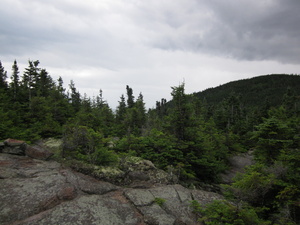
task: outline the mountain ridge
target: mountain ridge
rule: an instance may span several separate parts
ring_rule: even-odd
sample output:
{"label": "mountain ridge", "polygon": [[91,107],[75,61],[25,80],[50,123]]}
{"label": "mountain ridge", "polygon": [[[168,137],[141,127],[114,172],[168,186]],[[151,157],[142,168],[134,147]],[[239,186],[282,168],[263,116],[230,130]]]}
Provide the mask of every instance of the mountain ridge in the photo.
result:
{"label": "mountain ridge", "polygon": [[258,105],[264,104],[266,101],[271,106],[277,106],[281,104],[282,98],[289,88],[298,96],[300,96],[300,92],[299,88],[300,82],[300,76],[292,74],[271,74],[267,75],[263,75],[245,79],[233,81],[211,88],[199,92],[195,92],[193,95],[207,102],[208,105],[213,105],[217,104],[221,102],[226,98],[233,94],[240,96],[240,100],[244,103],[246,107],[255,107],[259,103]]}

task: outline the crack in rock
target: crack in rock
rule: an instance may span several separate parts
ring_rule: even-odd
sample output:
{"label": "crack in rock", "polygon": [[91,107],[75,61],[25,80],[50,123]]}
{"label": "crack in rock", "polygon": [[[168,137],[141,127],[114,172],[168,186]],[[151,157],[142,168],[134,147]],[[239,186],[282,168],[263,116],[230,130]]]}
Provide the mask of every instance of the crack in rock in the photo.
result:
{"label": "crack in rock", "polygon": [[[151,185],[147,188],[129,188],[121,187],[63,167],[59,163],[52,161],[44,161],[32,159],[25,156],[12,156],[0,153],[0,171],[6,172],[0,176],[6,179],[0,179],[0,224],[27,225],[37,224],[40,225],[50,225],[59,224],[63,225],[72,224],[130,225],[181,224],[191,225],[198,224],[193,213],[189,205],[191,200],[196,200],[204,204],[210,202],[214,199],[220,198],[220,195],[210,192],[206,192],[199,190],[190,190],[185,188],[180,185],[163,185],[155,184]],[[162,207],[155,202],[155,198],[160,198],[165,200]]]}

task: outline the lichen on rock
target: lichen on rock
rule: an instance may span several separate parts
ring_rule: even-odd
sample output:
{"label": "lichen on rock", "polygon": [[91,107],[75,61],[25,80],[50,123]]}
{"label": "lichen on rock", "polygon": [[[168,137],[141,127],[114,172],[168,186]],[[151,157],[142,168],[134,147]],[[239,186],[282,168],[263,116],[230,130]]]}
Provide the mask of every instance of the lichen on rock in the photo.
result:
{"label": "lichen on rock", "polygon": [[[0,153],[0,224],[27,225],[37,224],[41,225],[68,224],[94,224],[107,225],[114,224],[118,225],[175,224],[184,224],[188,225],[201,224],[193,213],[190,203],[194,199],[203,204],[207,204],[213,200],[222,198],[218,194],[199,190],[190,190],[178,184],[172,184],[169,173],[156,168],[150,161],[135,157],[130,157],[113,166],[97,166],[74,160],[67,160],[63,163],[47,160],[36,159],[23,155]],[[156,204],[158,198],[163,204]]]}

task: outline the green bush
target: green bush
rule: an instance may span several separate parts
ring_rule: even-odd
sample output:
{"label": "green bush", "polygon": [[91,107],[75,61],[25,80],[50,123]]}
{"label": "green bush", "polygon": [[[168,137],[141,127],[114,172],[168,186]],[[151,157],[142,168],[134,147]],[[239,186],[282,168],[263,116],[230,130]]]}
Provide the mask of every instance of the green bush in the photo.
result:
{"label": "green bush", "polygon": [[92,129],[84,126],[79,126],[72,125],[68,126],[65,126],[64,130],[63,139],[63,148],[62,157],[70,157],[78,160],[82,160],[92,164],[101,165],[107,165],[116,162],[118,159],[117,155],[106,146],[108,141],[108,140],[104,138],[102,134],[98,132],[96,132]]}
{"label": "green bush", "polygon": [[260,219],[256,213],[254,209],[246,205],[235,205],[224,200],[216,200],[209,204],[204,207],[201,206],[196,200],[191,202],[191,206],[194,212],[200,217],[199,220],[200,221],[207,225],[218,225],[222,224],[227,225],[250,225],[248,224],[255,225],[265,225],[269,224],[269,223]]}

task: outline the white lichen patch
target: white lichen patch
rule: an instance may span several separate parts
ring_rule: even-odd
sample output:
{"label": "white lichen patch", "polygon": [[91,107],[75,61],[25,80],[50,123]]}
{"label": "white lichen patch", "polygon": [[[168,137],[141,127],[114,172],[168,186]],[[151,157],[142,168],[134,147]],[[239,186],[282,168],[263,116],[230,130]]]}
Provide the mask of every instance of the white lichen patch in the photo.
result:
{"label": "white lichen patch", "polygon": [[124,171],[123,171],[116,167],[113,167],[109,166],[105,167],[95,166],[93,174],[97,177],[102,178],[111,179],[113,180],[118,178],[124,176]]}
{"label": "white lichen patch", "polygon": [[56,152],[56,151],[60,150],[63,142],[62,139],[48,138],[49,139],[45,139],[43,142],[44,145],[52,151]]}

